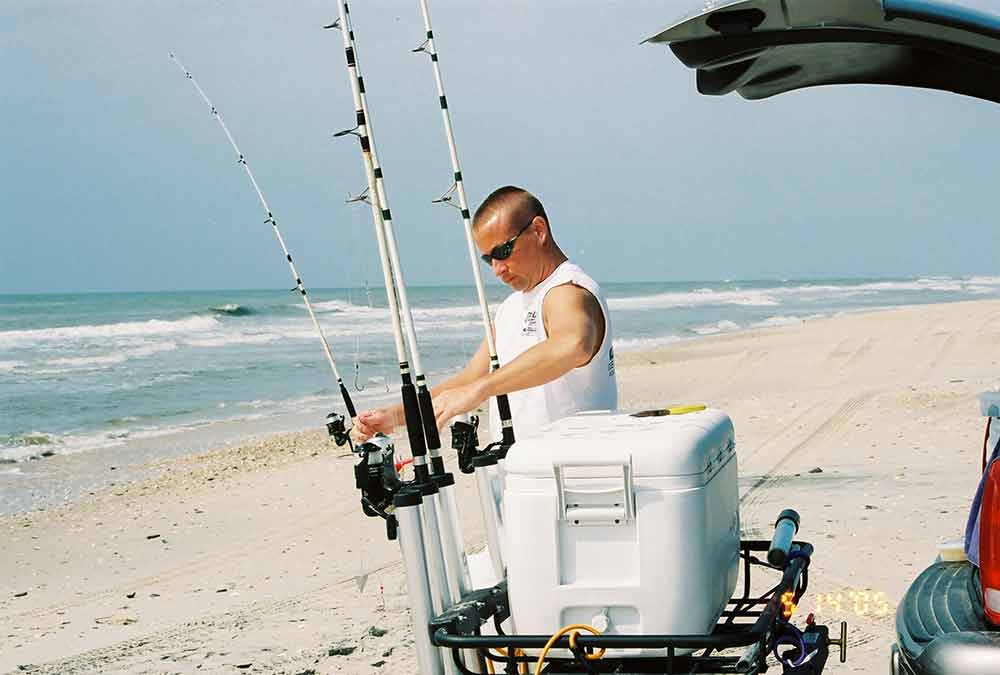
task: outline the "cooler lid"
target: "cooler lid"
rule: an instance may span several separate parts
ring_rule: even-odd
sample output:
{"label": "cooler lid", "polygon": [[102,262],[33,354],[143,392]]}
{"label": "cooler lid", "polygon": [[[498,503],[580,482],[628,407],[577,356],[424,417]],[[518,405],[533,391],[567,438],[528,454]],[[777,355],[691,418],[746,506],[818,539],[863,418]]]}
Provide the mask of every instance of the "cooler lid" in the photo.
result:
{"label": "cooler lid", "polygon": [[734,451],[734,431],[730,417],[720,410],[710,409],[679,415],[647,416],[639,417],[629,413],[601,411],[580,413],[557,421],[535,433],[518,440],[509,450],[505,463],[505,472],[530,477],[553,478],[553,464],[572,466],[598,464],[609,468],[631,460],[633,478],[700,475],[712,471]]}

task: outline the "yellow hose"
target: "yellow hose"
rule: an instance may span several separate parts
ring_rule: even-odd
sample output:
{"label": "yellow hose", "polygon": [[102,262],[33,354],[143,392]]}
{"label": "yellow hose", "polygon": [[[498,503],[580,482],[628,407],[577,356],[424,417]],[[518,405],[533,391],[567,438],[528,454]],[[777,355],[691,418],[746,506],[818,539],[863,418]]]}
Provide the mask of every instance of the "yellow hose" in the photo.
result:
{"label": "yellow hose", "polygon": [[[535,665],[535,675],[539,675],[549,651],[558,640],[567,633],[571,631],[570,640],[570,646],[576,648],[576,638],[580,630],[585,630],[596,636],[600,635],[600,631],[593,627],[585,624],[572,624],[562,628],[550,638],[544,647]],[[596,654],[584,654],[586,660],[597,660],[603,657],[606,651],[603,647]]]}

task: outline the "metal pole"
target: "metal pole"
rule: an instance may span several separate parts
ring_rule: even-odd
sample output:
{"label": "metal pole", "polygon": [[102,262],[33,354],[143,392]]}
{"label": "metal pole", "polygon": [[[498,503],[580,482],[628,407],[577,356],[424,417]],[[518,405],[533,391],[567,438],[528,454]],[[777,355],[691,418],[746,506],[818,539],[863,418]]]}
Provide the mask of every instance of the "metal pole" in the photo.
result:
{"label": "metal pole", "polygon": [[475,471],[481,510],[483,516],[487,539],[487,544],[494,574],[497,580],[502,580],[505,575],[505,571],[499,526],[500,521],[497,504],[492,484],[494,471],[488,466],[478,466]]}
{"label": "metal pole", "polygon": [[450,656],[445,650],[436,648],[431,642],[427,626],[432,616],[432,607],[431,592],[427,572],[427,561],[424,553],[421,517],[420,510],[421,498],[419,491],[411,489],[403,491],[394,498],[395,514],[398,521],[398,534],[406,575],[411,614],[414,627],[414,639],[419,667],[421,675],[443,675],[445,671],[443,658]]}

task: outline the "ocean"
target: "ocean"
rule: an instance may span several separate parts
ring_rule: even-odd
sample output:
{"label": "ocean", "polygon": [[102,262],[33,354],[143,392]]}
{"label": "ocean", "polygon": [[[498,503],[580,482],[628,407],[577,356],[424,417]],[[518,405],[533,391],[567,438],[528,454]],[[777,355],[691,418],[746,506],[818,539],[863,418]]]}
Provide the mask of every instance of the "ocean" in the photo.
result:
{"label": "ocean", "polygon": [[[297,293],[282,290],[0,295],[0,513],[72,497],[85,483],[58,479],[59,456],[76,456],[74,476],[85,466],[128,462],[191,451],[258,433],[320,427],[327,412],[344,410],[316,333]],[[638,283],[605,283],[613,318],[616,352],[652,347],[711,334],[796,323],[839,313],[911,305],[1000,297],[1000,277],[936,277],[928,278]],[[397,368],[383,289],[315,289],[309,292],[342,374],[359,409],[386,402],[398,389]],[[432,384],[456,369],[477,349],[482,329],[472,287],[412,287],[410,297],[424,365]],[[505,288],[488,287],[493,306],[507,294]]]}

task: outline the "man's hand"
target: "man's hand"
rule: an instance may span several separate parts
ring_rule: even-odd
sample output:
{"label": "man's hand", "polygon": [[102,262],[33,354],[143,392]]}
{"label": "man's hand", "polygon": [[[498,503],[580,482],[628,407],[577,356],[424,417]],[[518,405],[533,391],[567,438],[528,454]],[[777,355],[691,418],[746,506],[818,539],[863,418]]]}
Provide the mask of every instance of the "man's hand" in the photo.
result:
{"label": "man's hand", "polygon": [[359,413],[356,422],[351,431],[352,438],[357,442],[364,442],[378,432],[390,434],[395,426],[395,414],[392,408],[379,408]]}
{"label": "man's hand", "polygon": [[452,418],[477,408],[487,397],[484,390],[485,378],[481,378],[469,384],[445,390],[433,398],[433,404],[436,417],[436,423],[439,429],[444,427]]}

